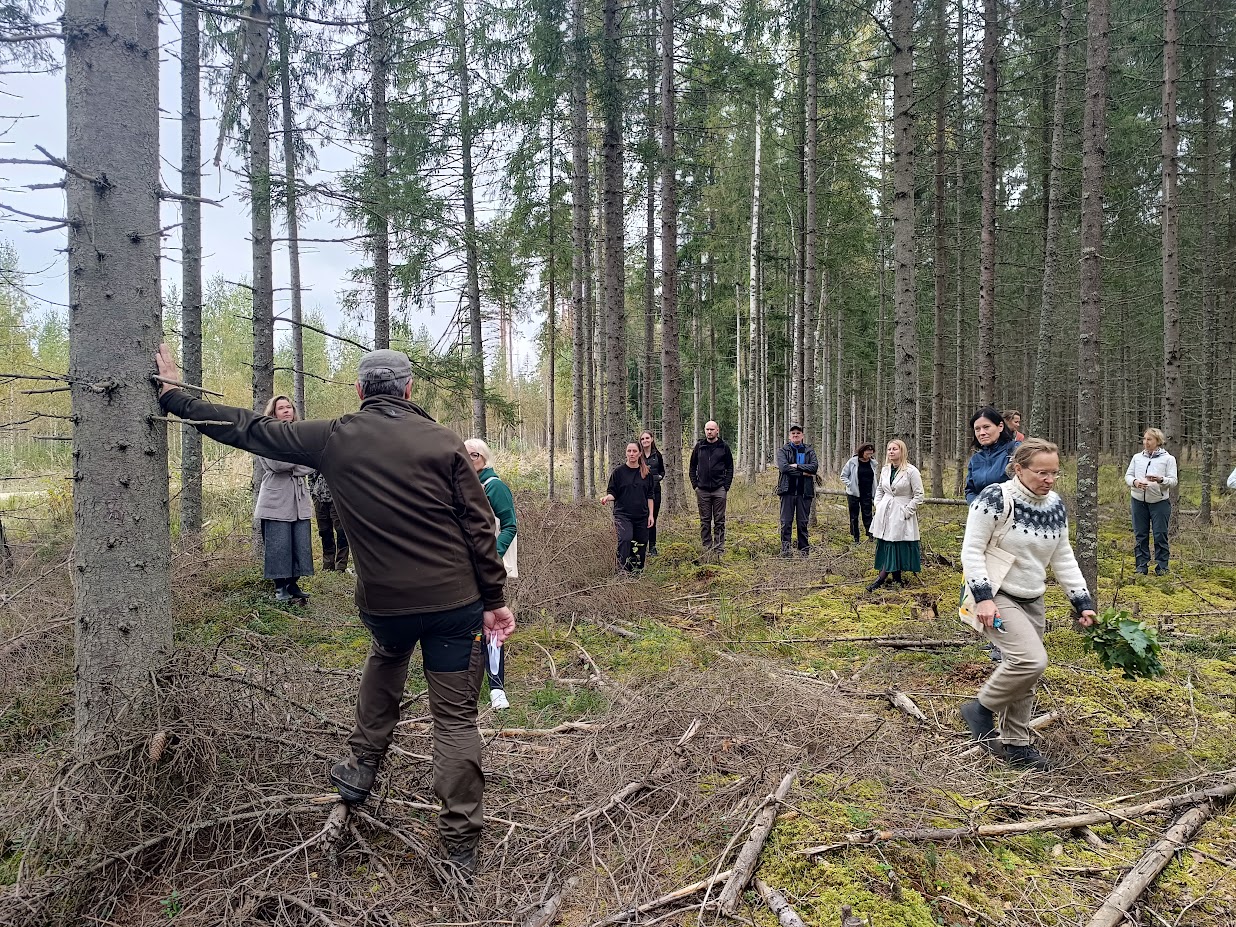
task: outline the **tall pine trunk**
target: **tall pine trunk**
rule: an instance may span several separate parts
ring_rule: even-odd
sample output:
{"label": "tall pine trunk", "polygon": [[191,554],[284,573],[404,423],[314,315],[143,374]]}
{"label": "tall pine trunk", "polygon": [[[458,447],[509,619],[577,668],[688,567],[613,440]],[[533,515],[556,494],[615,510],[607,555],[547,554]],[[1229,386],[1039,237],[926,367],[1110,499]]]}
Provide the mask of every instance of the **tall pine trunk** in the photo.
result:
{"label": "tall pine trunk", "polygon": [[1087,44],[1082,173],[1081,260],[1077,417],[1078,426],[1078,449],[1076,503],[1078,524],[1076,546],[1077,558],[1092,594],[1098,595],[1098,492],[1101,406],[1100,387],[1102,304],[1103,187],[1105,170],[1109,43],[1109,0],[1089,0],[1087,14]]}
{"label": "tall pine trunk", "polygon": [[556,243],[556,219],[554,211],[556,154],[554,128],[554,116],[551,111],[548,130],[548,189],[547,300],[546,348],[548,364],[547,391],[547,432],[548,462],[547,495],[550,501],[555,500],[555,459],[557,432],[556,408],[557,290]]}
{"label": "tall pine trunk", "polygon": [[655,250],[656,222],[655,197],[657,178],[656,138],[657,128],[656,115],[658,99],[659,62],[656,52],[656,35],[654,28],[656,13],[655,5],[650,4],[647,18],[648,36],[647,88],[645,139],[646,161],[645,195],[644,290],[644,352],[642,365],[643,377],[640,393],[642,428],[655,431],[654,412],[654,367],[657,363],[655,348],[656,296],[655,279]]}
{"label": "tall pine trunk", "polygon": [[913,46],[914,0],[892,0],[894,138],[894,201],[893,206],[895,391],[894,432],[912,448],[917,444],[918,357],[914,241],[914,139],[912,107],[913,103]]}
{"label": "tall pine trunk", "polygon": [[[762,103],[757,100],[755,114],[752,199],[751,203],[748,266],[748,302],[749,326],[748,368],[756,368],[755,360],[760,351],[759,324],[761,296],[758,275],[758,258],[760,243],[762,160]],[[748,378],[748,391],[750,410],[747,423],[747,433],[743,442],[746,449],[746,481],[753,484],[757,471],[757,462],[761,464],[757,433],[759,413],[757,397],[767,391],[762,386],[763,382],[757,374]]]}
{"label": "tall pine trunk", "polygon": [[1046,434],[1047,400],[1051,375],[1049,369],[1053,336],[1058,321],[1056,317],[1061,227],[1060,202],[1064,152],[1064,132],[1067,98],[1066,91],[1069,41],[1072,7],[1067,0],[1061,4],[1060,25],[1052,115],[1049,175],[1048,179],[1039,332],[1032,388],[1032,400],[1029,418],[1026,423],[1025,434]]}
{"label": "tall pine trunk", "polygon": [[[181,206],[182,232],[182,313],[181,318],[183,374],[188,383],[203,383],[202,334],[202,252],[201,183],[200,28],[199,12],[196,6],[185,4],[181,8],[181,191],[185,198]],[[200,535],[202,528],[202,436],[194,426],[183,426],[181,437],[180,529],[182,538]]]}
{"label": "tall pine trunk", "polygon": [[303,331],[302,324],[302,294],[298,220],[298,196],[296,170],[295,122],[292,108],[290,34],[286,16],[287,0],[283,0],[282,10],[279,19],[280,81],[283,130],[283,148],[290,291],[290,318],[292,326],[293,403],[301,420],[306,417]]}
{"label": "tall pine trunk", "polygon": [[996,236],[997,132],[998,28],[998,0],[984,0],[983,66],[984,84],[982,138],[982,211],[980,227],[979,324],[977,355],[979,372],[980,402],[987,404],[996,404],[995,291]]}
{"label": "tall pine trunk", "polygon": [[459,116],[466,272],[466,299],[468,310],[470,350],[469,358],[472,404],[472,436],[487,439],[487,428],[485,398],[485,361],[480,293],[472,152],[473,134],[468,56],[468,31],[466,0],[458,0],[457,9],[458,51],[457,61],[459,88]]}
{"label": "tall pine trunk", "polygon": [[[802,350],[803,368],[803,397],[801,426],[809,429],[813,420],[816,390],[815,350],[818,284],[817,253],[818,224],[817,217],[819,98],[819,0],[808,0],[807,43],[808,58],[807,63],[804,167],[806,191],[804,231],[803,344]],[[817,437],[817,442],[824,440],[822,435]]]}
{"label": "tall pine trunk", "polygon": [[159,261],[159,205],[158,16],[135,0],[68,0],[64,12],[68,170],[65,177],[68,225],[70,327],[69,368],[73,417],[73,462],[75,650],[75,747],[79,759],[115,748],[149,732],[157,714],[158,681],[173,646],[170,604],[167,438],[150,378],[162,333]]}

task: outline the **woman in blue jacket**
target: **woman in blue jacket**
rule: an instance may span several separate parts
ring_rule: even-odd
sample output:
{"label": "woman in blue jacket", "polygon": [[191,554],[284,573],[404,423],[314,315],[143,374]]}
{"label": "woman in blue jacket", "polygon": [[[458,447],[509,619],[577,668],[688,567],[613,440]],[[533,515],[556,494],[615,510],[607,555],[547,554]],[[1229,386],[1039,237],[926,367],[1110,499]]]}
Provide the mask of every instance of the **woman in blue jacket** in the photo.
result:
{"label": "woman in blue jacket", "polygon": [[968,462],[965,486],[965,499],[970,504],[987,486],[1007,481],[1009,477],[1007,472],[1014,452],[1020,444],[1007,426],[1001,413],[993,407],[986,406],[976,411],[970,419],[974,450]]}

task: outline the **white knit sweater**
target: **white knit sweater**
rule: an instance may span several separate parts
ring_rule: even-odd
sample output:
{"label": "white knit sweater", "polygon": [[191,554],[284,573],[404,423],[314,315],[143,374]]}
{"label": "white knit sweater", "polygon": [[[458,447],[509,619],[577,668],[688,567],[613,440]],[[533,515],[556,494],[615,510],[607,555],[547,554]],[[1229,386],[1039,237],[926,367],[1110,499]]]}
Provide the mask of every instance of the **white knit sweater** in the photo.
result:
{"label": "white knit sweater", "polygon": [[[1015,477],[1007,483],[1014,502],[1014,522],[999,547],[1016,558],[999,590],[1017,598],[1034,599],[1044,594],[1046,586],[1046,572],[1049,564],[1072,605],[1080,612],[1094,607],[1094,602],[1076,560],[1069,540],[1067,512],[1062,499],[1053,491],[1042,497],[1034,495]],[[1005,520],[1002,484],[994,484],[984,489],[970,506],[962,548],[963,567],[975,599],[978,603],[993,598],[992,587],[987,575],[985,551],[993,533]]]}

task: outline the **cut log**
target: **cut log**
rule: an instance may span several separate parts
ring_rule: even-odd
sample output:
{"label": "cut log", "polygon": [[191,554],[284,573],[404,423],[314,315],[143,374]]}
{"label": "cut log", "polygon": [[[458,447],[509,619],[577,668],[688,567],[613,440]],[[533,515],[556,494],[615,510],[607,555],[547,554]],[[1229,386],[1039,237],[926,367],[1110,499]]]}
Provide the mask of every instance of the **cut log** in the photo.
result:
{"label": "cut log", "polygon": [[1125,920],[1132,907],[1168,864],[1176,853],[1186,847],[1213,813],[1215,808],[1214,802],[1206,801],[1182,814],[1176,821],[1142,856],[1132,870],[1123,877],[1088,923],[1087,927],[1119,927]]}
{"label": "cut log", "polygon": [[627,923],[632,919],[674,902],[691,896],[729,878],[733,870],[726,870],[715,875],[683,887],[638,906],[622,910],[600,921],[594,922],[590,927],[609,927],[613,925]]}
{"label": "cut log", "polygon": [[721,912],[728,916],[735,912],[743,891],[754,872],[764,845],[773,829],[780,804],[786,797],[798,773],[798,768],[794,768],[785,775],[775,791],[766,798],[764,805],[757,815],[750,834],[740,851],[730,877],[718,899],[718,906]]}
{"label": "cut log", "polygon": [[[1032,730],[1037,731],[1046,727],[1060,719],[1060,712],[1053,711],[1046,714],[1038,716],[1031,721],[1029,725]],[[980,746],[971,746],[960,754],[959,758],[967,758],[986,754],[986,750]]]}
{"label": "cut log", "polygon": [[886,696],[892,705],[911,718],[924,723],[928,720],[926,716],[913,700],[904,693],[893,689],[887,691]]}
{"label": "cut log", "polygon": [[780,892],[772,888],[760,879],[755,879],[754,884],[761,897],[778,920],[781,927],[808,927],[788,901]]}
{"label": "cut log", "polygon": [[523,927],[548,927],[554,922],[558,915],[565,899],[574,889],[579,881],[579,877],[571,877],[558,892],[524,920]]}
{"label": "cut log", "polygon": [[1156,813],[1194,806],[1209,801],[1226,801],[1236,795],[1236,781],[1181,794],[1138,805],[1122,806],[1069,816],[1056,816],[1038,820],[1012,823],[975,825],[951,828],[903,828],[854,832],[844,835],[838,843],[809,848],[799,851],[804,855],[819,855],[842,847],[870,845],[897,840],[916,842],[945,842],[958,839],[1012,836],[1036,832],[1069,830],[1078,827],[1125,821]]}

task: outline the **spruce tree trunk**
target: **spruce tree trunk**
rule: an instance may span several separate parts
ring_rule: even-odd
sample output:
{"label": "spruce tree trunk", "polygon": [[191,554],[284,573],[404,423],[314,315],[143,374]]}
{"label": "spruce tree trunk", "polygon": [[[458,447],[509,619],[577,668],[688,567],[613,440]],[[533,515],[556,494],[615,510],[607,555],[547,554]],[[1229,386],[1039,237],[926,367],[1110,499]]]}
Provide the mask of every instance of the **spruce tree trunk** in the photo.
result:
{"label": "spruce tree trunk", "polygon": [[557,292],[556,243],[556,224],[554,211],[556,151],[554,129],[554,114],[550,112],[548,134],[548,186],[547,297],[547,323],[546,328],[548,369],[547,388],[547,434],[548,458],[547,496],[551,502],[555,500],[555,457],[557,432],[556,409]]}
{"label": "spruce tree trunk", "polygon": [[371,212],[370,221],[373,262],[374,349],[388,349],[390,342],[390,258],[389,233],[390,198],[389,183],[389,110],[387,96],[390,68],[386,0],[369,0],[366,4],[369,38],[369,76],[372,194],[377,206]]}
{"label": "spruce tree trunk", "polygon": [[157,715],[157,688],[172,647],[169,577],[169,516],[166,430],[150,379],[162,334],[159,261],[159,179],[158,16],[135,0],[67,0],[64,11],[68,171],[65,176],[68,226],[69,356],[73,427],[75,666],[74,746],[79,759],[117,748],[133,735],[147,734]]}
{"label": "spruce tree trunk", "polygon": [[1179,133],[1177,117],[1177,82],[1179,73],[1177,0],[1164,0],[1163,62],[1164,67],[1162,143],[1161,147],[1162,203],[1161,232],[1162,236],[1163,348],[1164,385],[1162,414],[1164,430],[1168,446],[1177,453],[1183,449],[1181,414],[1183,398],[1182,357],[1180,333],[1179,277],[1179,213],[1177,200]]}
{"label": "spruce tree trunk", "polygon": [[[181,205],[182,273],[182,309],[181,318],[183,375],[189,383],[202,384],[202,253],[201,184],[200,29],[199,11],[195,5],[181,5],[181,193],[186,197]],[[202,528],[202,436],[194,426],[181,426],[181,449],[180,531],[182,539],[200,535]]]}
{"label": "spruce tree trunk", "polygon": [[572,380],[573,500],[578,504],[591,489],[587,481],[591,468],[585,469],[586,453],[589,449],[588,426],[590,415],[585,406],[585,383],[590,364],[588,313],[585,297],[585,283],[587,272],[585,258],[588,248],[588,212],[587,99],[588,48],[584,25],[584,0],[572,0],[571,71],[572,217],[572,296],[573,348]]}
{"label": "spruce tree trunk", "polygon": [[[1202,363],[1202,382],[1201,435],[1202,449],[1199,521],[1204,525],[1211,524],[1212,493],[1214,478],[1214,463],[1217,433],[1220,429],[1215,413],[1218,408],[1215,344],[1218,338],[1218,316],[1215,234],[1203,234],[1201,272],[1203,320],[1201,345]],[[1216,103],[1217,58],[1215,45],[1219,40],[1214,3],[1208,4],[1203,19],[1202,142],[1202,224],[1207,224],[1217,211],[1216,180],[1218,157]]]}
{"label": "spruce tree trunk", "polygon": [[[750,217],[750,229],[748,263],[748,297],[749,331],[748,368],[756,368],[755,359],[759,350],[759,335],[760,295],[758,273],[758,255],[760,243],[762,160],[762,103],[757,99],[755,115],[753,173],[753,188]],[[758,448],[757,425],[759,413],[757,396],[765,391],[760,386],[763,382],[757,373],[748,378],[748,392],[751,409],[748,419],[744,447],[748,449],[745,461],[745,480],[750,484],[754,482],[760,455]]]}
{"label": "spruce tree trunk", "polygon": [[645,197],[644,352],[642,365],[643,375],[640,397],[642,428],[655,432],[654,409],[654,368],[660,364],[655,351],[656,296],[655,279],[656,269],[655,262],[656,208],[657,159],[652,155],[657,145],[657,129],[656,116],[658,97],[659,62],[656,52],[656,34],[654,29],[656,14],[655,5],[650,4],[647,17],[648,43],[646,121],[645,147],[649,154],[646,163]]}
{"label": "spruce tree trunk", "polygon": [[814,417],[816,389],[815,350],[818,288],[817,249],[818,228],[817,217],[819,99],[818,83],[819,73],[818,51],[819,39],[819,0],[809,0],[807,7],[807,99],[804,161],[806,192],[805,208],[804,265],[803,396],[801,425],[808,430]]}
{"label": "spruce tree trunk", "polygon": [[1030,414],[1024,429],[1025,434],[1045,435],[1048,387],[1051,377],[1049,368],[1053,335],[1058,322],[1056,315],[1061,227],[1060,202],[1064,152],[1064,130],[1067,100],[1066,90],[1072,6],[1067,1],[1061,4],[1060,31],[1056,63],[1055,91],[1053,100],[1049,174],[1047,188],[1047,214],[1044,243],[1042,286],[1038,341],[1032,387],[1032,400]]}
{"label": "spruce tree trunk", "polygon": [[996,392],[995,287],[996,236],[997,132],[998,28],[998,0],[984,0],[983,67],[984,81],[982,141],[982,211],[980,229],[979,322],[977,354],[979,373],[979,399],[981,404],[995,404],[998,398]]}
{"label": "spruce tree trunk", "polygon": [[[271,217],[271,177],[269,111],[269,48],[270,12],[266,0],[251,0],[245,31],[245,64],[248,83],[247,104],[249,123],[249,179],[251,207],[253,338],[252,392],[253,410],[261,412],[273,394],[274,341],[273,336],[273,267]],[[255,499],[260,487],[260,467],[254,458],[252,486]],[[255,550],[261,550],[260,528],[255,527]]]}
{"label": "spruce tree trunk", "polygon": [[485,363],[480,292],[472,152],[473,134],[468,56],[468,30],[466,0],[458,0],[457,9],[458,48],[457,73],[459,84],[459,115],[466,271],[466,298],[468,309],[470,344],[469,352],[472,405],[472,436],[485,440],[487,436],[485,396]]}
{"label": "spruce tree trunk", "polygon": [[[300,419],[306,419],[303,332],[302,323],[302,293],[298,225],[298,195],[296,174],[295,123],[292,107],[291,90],[291,74],[290,35],[286,15],[279,16],[280,81],[283,134],[283,147],[290,290],[290,318],[292,325],[293,403]],[[282,12],[286,14],[287,0],[283,0]]]}
{"label": "spruce tree trunk", "polygon": [[936,91],[934,148],[935,154],[933,218],[934,222],[934,252],[933,356],[931,426],[931,474],[932,492],[937,497],[944,497],[943,463],[944,459],[943,428],[945,372],[946,365],[944,327],[944,308],[946,296],[946,267],[947,261],[945,207],[945,105],[947,83],[943,78],[948,66],[946,38],[946,0],[937,0],[936,7],[935,41],[939,83]]}
{"label": "spruce tree trunk", "polygon": [[1100,382],[1102,311],[1103,182],[1104,184],[1109,50],[1109,0],[1089,0],[1087,14],[1087,56],[1083,131],[1080,310],[1078,367],[1079,383],[1077,402],[1078,448],[1076,503],[1077,519],[1076,555],[1092,595],[1098,593],[1098,528],[1099,428],[1101,411]]}
{"label": "spruce tree trunk", "polygon": [[603,63],[600,95],[603,120],[603,226],[604,232],[603,273],[605,281],[605,352],[606,358],[605,464],[608,469],[621,464],[628,431],[627,420],[624,243],[623,102],[622,86],[623,68],[621,13],[618,0],[603,0]]}
{"label": "spruce tree trunk", "polygon": [[894,202],[893,206],[895,347],[895,396],[894,433],[913,448],[917,442],[918,357],[914,241],[915,227],[914,180],[913,82],[912,78],[914,10],[914,0],[892,0],[894,138]]}

